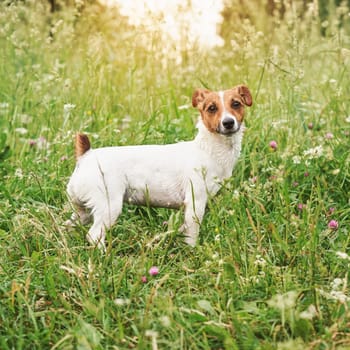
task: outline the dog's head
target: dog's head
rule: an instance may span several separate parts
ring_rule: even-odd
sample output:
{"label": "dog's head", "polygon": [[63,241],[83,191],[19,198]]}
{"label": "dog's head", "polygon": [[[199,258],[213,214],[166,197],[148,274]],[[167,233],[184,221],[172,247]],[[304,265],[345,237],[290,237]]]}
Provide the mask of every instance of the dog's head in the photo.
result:
{"label": "dog's head", "polygon": [[248,88],[242,84],[228,90],[216,92],[204,89],[198,89],[193,93],[192,102],[193,107],[197,107],[201,113],[201,117],[205,126],[210,132],[217,133],[229,136],[239,131],[244,118],[244,106],[252,106],[252,97]]}

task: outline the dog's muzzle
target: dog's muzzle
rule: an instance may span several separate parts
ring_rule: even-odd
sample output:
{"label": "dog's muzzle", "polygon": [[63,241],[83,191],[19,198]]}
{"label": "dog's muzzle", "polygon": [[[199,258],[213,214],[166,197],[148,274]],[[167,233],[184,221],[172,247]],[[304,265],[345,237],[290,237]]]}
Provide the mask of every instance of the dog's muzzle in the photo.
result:
{"label": "dog's muzzle", "polygon": [[236,119],[232,117],[227,116],[225,117],[224,117],[219,126],[218,131],[220,133],[226,135],[230,135],[235,133],[239,131],[241,126],[241,123],[237,122],[237,120]]}

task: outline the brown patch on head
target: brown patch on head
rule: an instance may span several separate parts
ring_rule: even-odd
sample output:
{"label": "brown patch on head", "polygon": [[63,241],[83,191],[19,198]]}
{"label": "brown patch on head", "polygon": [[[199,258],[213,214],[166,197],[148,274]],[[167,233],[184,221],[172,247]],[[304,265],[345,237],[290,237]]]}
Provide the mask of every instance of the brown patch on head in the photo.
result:
{"label": "brown patch on head", "polygon": [[230,113],[235,116],[236,120],[241,123],[244,118],[244,105],[251,106],[252,104],[252,98],[250,92],[248,88],[242,85],[240,85],[228,90],[224,91],[224,99],[225,109]]}
{"label": "brown patch on head", "polygon": [[212,132],[216,132],[218,128],[221,118],[223,111],[223,106],[218,93],[207,90],[198,89],[194,94],[192,101],[194,100],[198,103],[192,105],[199,109],[204,124],[208,130]]}
{"label": "brown patch on head", "polygon": [[76,159],[81,156],[88,151],[91,147],[89,139],[87,135],[79,133],[77,133],[75,139],[75,155]]}
{"label": "brown patch on head", "polygon": [[196,90],[195,90],[192,96],[192,106],[200,108],[200,104],[203,102],[206,97],[210,92],[209,90],[205,89],[198,89]]}

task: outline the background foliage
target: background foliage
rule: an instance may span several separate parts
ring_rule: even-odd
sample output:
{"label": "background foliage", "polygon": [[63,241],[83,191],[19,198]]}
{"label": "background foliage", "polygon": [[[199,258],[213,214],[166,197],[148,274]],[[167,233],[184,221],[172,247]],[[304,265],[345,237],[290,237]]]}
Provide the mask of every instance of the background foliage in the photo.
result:
{"label": "background foliage", "polygon": [[[131,26],[126,18],[97,2],[2,1],[0,6],[0,242],[3,253],[0,258],[0,349],[76,348],[85,349],[139,348],[144,349],[345,349],[350,347],[348,273],[349,269],[350,117],[350,77],[349,3],[300,2],[233,2],[226,4],[220,29],[224,46],[205,50],[195,43],[188,47],[185,34],[179,42],[164,41],[164,34],[147,25]],[[88,246],[84,238],[87,229],[81,226],[69,234],[63,225],[72,210],[66,198],[65,185],[74,167],[72,137],[77,130],[90,133],[94,146],[177,142],[193,138],[197,113],[190,105],[192,91],[201,85],[217,91],[240,83],[247,84],[253,93],[254,106],[248,111],[242,156],[233,174],[218,196],[211,200],[201,231],[200,244],[194,249],[185,246],[178,234],[182,213],[163,209],[126,207],[118,222],[108,235],[109,249],[105,255]],[[151,266],[157,266],[160,272],[154,276],[147,274]]]}

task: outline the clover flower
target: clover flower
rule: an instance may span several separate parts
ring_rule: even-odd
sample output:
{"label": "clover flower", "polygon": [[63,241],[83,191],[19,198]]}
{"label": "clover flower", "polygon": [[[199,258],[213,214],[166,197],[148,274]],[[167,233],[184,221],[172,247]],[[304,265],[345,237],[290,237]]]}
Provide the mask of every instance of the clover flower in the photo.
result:
{"label": "clover flower", "polygon": [[157,266],[152,266],[149,270],[149,274],[152,276],[156,276],[159,272],[159,270]]}
{"label": "clover flower", "polygon": [[335,210],[335,207],[330,207],[328,211],[329,215],[333,214]]}
{"label": "clover flower", "polygon": [[28,141],[30,147],[32,147],[36,146],[37,142],[37,140],[31,139]]}
{"label": "clover flower", "polygon": [[305,205],[301,203],[300,202],[297,206],[298,210],[302,211],[304,209]]}
{"label": "clover flower", "polygon": [[332,230],[334,230],[338,229],[339,226],[338,221],[334,220],[330,220],[328,224],[328,228]]}
{"label": "clover flower", "polygon": [[269,145],[272,150],[276,150],[278,146],[276,141],[272,140],[273,141],[270,141]]}

